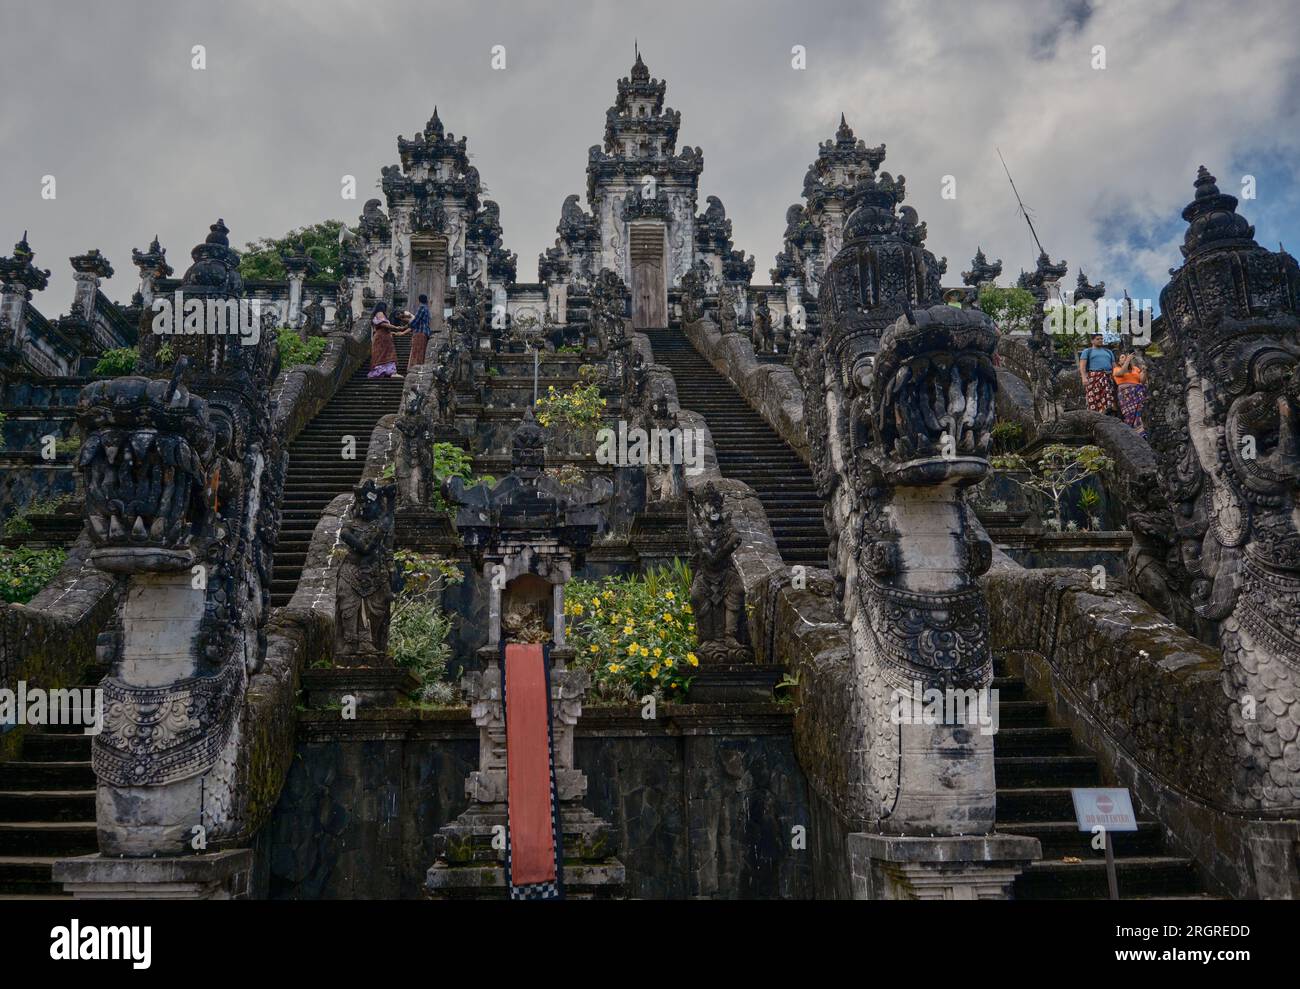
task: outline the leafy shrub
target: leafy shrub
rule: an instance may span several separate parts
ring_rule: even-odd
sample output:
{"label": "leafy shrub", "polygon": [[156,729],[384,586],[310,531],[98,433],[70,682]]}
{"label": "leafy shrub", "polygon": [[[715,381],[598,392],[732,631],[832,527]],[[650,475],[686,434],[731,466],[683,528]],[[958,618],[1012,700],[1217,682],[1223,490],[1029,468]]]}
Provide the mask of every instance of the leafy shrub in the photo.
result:
{"label": "leafy shrub", "polygon": [[548,386],[547,393],[538,398],[535,407],[537,421],[543,426],[563,425],[582,430],[594,429],[601,421],[607,402],[600,394],[596,367],[584,364],[579,371],[580,380],[565,391],[560,391],[553,386]]}
{"label": "leafy shrub", "polygon": [[23,508],[14,512],[4,523],[3,530],[5,538],[12,538],[31,534],[34,530],[30,520],[30,515],[45,515],[52,514],[61,506],[70,500],[70,495],[61,495],[53,498],[35,500]]}
{"label": "leafy shrub", "polygon": [[678,559],[668,567],[648,571],[645,575],[615,576],[596,581],[571,580],[566,589],[567,639],[576,651],[575,665],[591,670],[596,698],[618,701],[634,701],[649,692],[670,700],[683,697],[689,689],[691,674],[699,664],[693,650],[698,643],[690,600],[690,568]]}
{"label": "leafy shrub", "polygon": [[134,374],[138,358],[138,350],[134,347],[125,347],[104,351],[100,356],[93,370],[93,374],[99,376],[117,376]]}
{"label": "leafy shrub", "polygon": [[327,340],[322,337],[312,337],[303,343],[296,330],[286,327],[277,329],[277,339],[282,371],[298,365],[314,365],[319,361],[327,346]]}
{"label": "leafy shrub", "polygon": [[5,446],[5,439],[3,431],[3,427],[7,417],[3,411],[0,411],[0,450],[3,450]]}
{"label": "leafy shrub", "polygon": [[459,477],[468,485],[483,483],[491,485],[496,483],[496,479],[490,475],[473,476],[472,457],[464,450],[455,444],[446,442],[433,443],[433,470],[434,488],[431,501],[432,507],[438,511],[449,511],[450,507],[442,493],[442,485],[452,477]]}
{"label": "leafy shrub", "polygon": [[1024,445],[1024,431],[1022,426],[1019,422],[1009,421],[996,423],[991,429],[992,447],[994,454],[1007,454],[1019,449]]}
{"label": "leafy shrub", "polygon": [[27,603],[53,578],[66,560],[67,554],[63,549],[34,549],[21,547],[14,549],[0,549],[0,600],[12,603]]}
{"label": "leafy shrub", "polygon": [[405,586],[394,602],[390,621],[389,650],[396,665],[413,673],[420,682],[418,699],[424,703],[445,704],[455,703],[459,696],[456,686],[445,679],[448,661],[451,657],[450,634],[457,616],[443,612],[440,602],[441,588],[448,584],[460,583],[463,579],[462,571],[452,562],[436,556],[401,551],[394,555],[398,565],[403,567]]}

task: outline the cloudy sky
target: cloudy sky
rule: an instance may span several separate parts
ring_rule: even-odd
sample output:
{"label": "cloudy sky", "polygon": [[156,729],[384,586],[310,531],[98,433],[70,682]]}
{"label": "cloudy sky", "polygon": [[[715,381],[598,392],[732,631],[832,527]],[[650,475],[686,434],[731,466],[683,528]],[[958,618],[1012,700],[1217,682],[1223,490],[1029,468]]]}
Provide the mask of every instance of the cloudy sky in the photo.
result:
{"label": "cloudy sky", "polygon": [[[214,218],[224,216],[236,245],[329,217],[353,222],[376,188],[381,166],[397,161],[396,136],[420,131],[436,104],[448,129],[464,136],[490,196],[500,202],[507,246],[520,254],[520,280],[534,280],[538,252],[552,243],[563,197],[584,192],[587,148],[602,141],[604,113],[638,43],[653,76],[668,80],[667,104],[683,113],[680,143],[703,147],[702,194],[724,199],[739,246],[757,257],[756,281],[765,281],[805,170],[844,112],[860,138],[889,147],[884,169],[907,176],[908,200],[928,223],[930,249],[950,259],[948,282],[956,282],[978,244],[1005,263],[1004,285],[1037,255],[996,155],[1001,148],[1047,250],[1099,280],[1153,298],[1176,262],[1196,165],[1205,163],[1235,195],[1252,175],[1257,199],[1241,203],[1263,244],[1300,247],[1300,62],[1295,0],[1029,0],[1001,3],[852,0],[643,0],[637,4],[603,0],[283,0],[252,2],[6,0],[0,63],[5,95],[0,111],[0,245],[6,249],[26,228],[40,266],[52,269],[51,286],[36,302],[48,316],[65,312],[72,298],[70,255],[98,246],[117,268],[106,294],[124,302],[137,286],[129,251],[158,233],[178,273]],[[358,200],[340,199],[344,174],[358,177]],[[492,70],[492,46],[505,45],[506,69]],[[206,46],[206,70],[191,68],[194,45]],[[794,45],[807,49],[806,70],[791,68]],[[956,177],[956,199],[940,198],[945,175]],[[40,197],[45,175],[56,178],[56,199]],[[1104,46],[1105,69],[1094,68],[1097,45]]]}

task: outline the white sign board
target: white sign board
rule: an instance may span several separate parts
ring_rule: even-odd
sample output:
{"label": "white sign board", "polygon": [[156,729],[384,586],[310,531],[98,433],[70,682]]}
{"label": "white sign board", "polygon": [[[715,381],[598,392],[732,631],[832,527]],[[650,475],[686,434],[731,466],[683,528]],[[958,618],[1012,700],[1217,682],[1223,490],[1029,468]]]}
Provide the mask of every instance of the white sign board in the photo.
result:
{"label": "white sign board", "polygon": [[1126,788],[1074,788],[1072,793],[1078,829],[1083,832],[1091,832],[1099,826],[1109,831],[1134,831],[1138,830],[1129,792]]}

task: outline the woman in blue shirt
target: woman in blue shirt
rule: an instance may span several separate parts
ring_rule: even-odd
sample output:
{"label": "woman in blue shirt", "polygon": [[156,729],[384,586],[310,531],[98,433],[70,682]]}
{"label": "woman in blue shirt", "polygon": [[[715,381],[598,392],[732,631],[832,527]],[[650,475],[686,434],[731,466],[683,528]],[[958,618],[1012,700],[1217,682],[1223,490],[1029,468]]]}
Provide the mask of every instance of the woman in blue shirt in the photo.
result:
{"label": "woman in blue shirt", "polygon": [[419,305],[410,326],[412,336],[410,354],[408,360],[408,374],[410,368],[420,366],[425,362],[426,350],[430,338],[431,328],[431,315],[428,305],[427,295],[421,294],[419,298]]}
{"label": "woman in blue shirt", "polygon": [[1104,339],[1101,334],[1094,334],[1091,339],[1091,346],[1080,352],[1078,366],[1088,409],[1095,412],[1108,413],[1115,407],[1114,391],[1115,387],[1112,374],[1115,364],[1114,353],[1103,345]]}

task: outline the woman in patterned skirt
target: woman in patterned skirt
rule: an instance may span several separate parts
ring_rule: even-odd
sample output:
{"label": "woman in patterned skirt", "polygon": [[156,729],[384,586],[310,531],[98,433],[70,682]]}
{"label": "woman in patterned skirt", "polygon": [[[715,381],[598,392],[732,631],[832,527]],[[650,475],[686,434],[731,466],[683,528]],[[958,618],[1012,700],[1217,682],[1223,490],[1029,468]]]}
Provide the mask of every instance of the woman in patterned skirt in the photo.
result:
{"label": "woman in patterned skirt", "polygon": [[1113,351],[1103,346],[1104,338],[1101,334],[1094,334],[1091,339],[1092,345],[1080,352],[1078,364],[1088,409],[1095,412],[1108,413],[1115,407],[1114,391],[1115,387],[1112,375],[1115,363]]}
{"label": "woman in patterned skirt", "polygon": [[411,332],[389,322],[387,311],[387,303],[381,300],[376,305],[372,315],[372,350],[370,362],[371,368],[367,375],[368,378],[402,377],[396,374],[396,353],[393,336]]}
{"label": "woman in patterned skirt", "polygon": [[1121,358],[1120,362],[1113,372],[1113,376],[1118,387],[1118,399],[1120,411],[1125,423],[1137,431],[1146,440],[1147,434],[1141,417],[1147,394],[1147,372],[1143,358],[1131,350]]}

